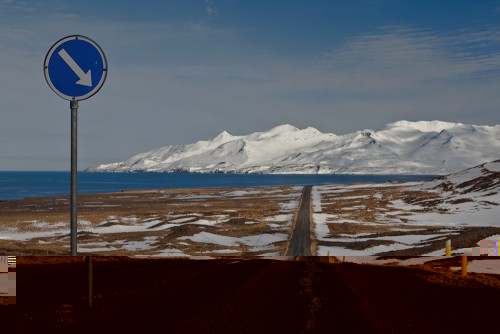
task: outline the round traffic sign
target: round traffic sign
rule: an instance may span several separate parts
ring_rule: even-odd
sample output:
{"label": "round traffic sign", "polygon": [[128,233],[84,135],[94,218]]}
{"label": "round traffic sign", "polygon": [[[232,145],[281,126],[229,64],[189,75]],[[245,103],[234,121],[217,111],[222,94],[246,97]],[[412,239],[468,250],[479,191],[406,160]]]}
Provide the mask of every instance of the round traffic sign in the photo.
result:
{"label": "round traffic sign", "polygon": [[87,37],[79,35],[72,35],[63,38],[56,42],[49,50],[44,61],[44,73],[46,81],[52,90],[61,97],[67,100],[84,100],[94,95],[101,88],[105,81],[107,75],[108,67],[104,53],[98,44],[94,41]]}

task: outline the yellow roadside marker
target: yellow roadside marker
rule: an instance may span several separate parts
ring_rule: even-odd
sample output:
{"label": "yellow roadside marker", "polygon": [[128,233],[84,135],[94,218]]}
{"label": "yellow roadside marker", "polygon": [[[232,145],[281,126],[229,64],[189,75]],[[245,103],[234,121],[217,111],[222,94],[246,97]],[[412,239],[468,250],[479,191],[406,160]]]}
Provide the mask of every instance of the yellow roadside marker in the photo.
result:
{"label": "yellow roadside marker", "polygon": [[447,256],[451,256],[451,241],[449,238],[446,242],[445,255]]}

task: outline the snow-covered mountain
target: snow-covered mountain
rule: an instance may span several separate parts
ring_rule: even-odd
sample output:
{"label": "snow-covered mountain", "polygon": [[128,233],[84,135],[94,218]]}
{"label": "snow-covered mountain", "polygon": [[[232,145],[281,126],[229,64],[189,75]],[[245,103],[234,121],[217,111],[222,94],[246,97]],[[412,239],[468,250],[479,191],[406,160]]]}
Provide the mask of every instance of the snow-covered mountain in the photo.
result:
{"label": "snow-covered mountain", "polygon": [[321,174],[333,173],[344,174],[450,174],[489,161],[497,160],[500,156],[500,125],[492,126],[482,126],[436,121],[422,121],[416,122],[400,121],[388,124],[378,131],[368,130],[342,135],[321,132],[313,128],[299,129],[290,125],[281,125],[264,132],[258,132],[243,136],[234,136],[225,131],[210,140],[184,145],[167,146],[136,155],[125,161],[100,165],[87,171],[209,172],[238,173],[298,173]]}

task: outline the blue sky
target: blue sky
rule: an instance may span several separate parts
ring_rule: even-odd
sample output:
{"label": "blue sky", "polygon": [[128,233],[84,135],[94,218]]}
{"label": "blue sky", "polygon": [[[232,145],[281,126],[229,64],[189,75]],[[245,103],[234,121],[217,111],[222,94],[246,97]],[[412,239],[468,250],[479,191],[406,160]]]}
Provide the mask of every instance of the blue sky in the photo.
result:
{"label": "blue sky", "polygon": [[225,129],[236,136],[266,130],[277,125],[287,123],[300,127],[312,126],[322,131],[340,134],[366,129],[378,129],[387,123],[399,120],[438,120],[485,125],[498,125],[500,100],[500,1],[391,1],[373,0],[347,1],[283,1],[182,0],[170,1],[18,1],[0,0],[0,170],[69,170],[69,140],[70,122],[69,103],[52,92],[45,81],[42,69],[44,57],[51,45],[64,36],[75,34],[86,35],[100,44],[108,59],[109,73],[106,83],[98,94],[80,103],[79,118],[79,169],[103,163],[123,160],[137,153],[165,145],[190,143],[215,136]]}

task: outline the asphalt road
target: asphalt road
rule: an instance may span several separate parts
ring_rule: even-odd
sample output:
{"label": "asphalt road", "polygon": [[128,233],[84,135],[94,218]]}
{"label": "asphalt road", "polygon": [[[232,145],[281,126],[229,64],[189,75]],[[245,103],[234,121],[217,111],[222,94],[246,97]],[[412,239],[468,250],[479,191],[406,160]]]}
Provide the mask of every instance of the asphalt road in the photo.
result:
{"label": "asphalt road", "polygon": [[313,255],[311,251],[310,224],[311,226],[311,214],[310,210],[311,206],[311,194],[312,186],[309,185],[304,187],[302,194],[300,205],[291,239],[286,254],[288,256],[309,256]]}
{"label": "asphalt road", "polygon": [[0,320],[3,316],[12,324],[16,318],[19,332],[49,331],[53,333],[89,333],[93,332],[128,333],[146,332],[181,333],[373,333],[489,332],[497,327],[498,300],[500,300],[500,290],[459,278],[452,279],[430,272],[410,268],[369,266],[346,263],[334,264],[300,261],[247,260],[227,259],[203,261],[175,260],[149,260],[94,263],[94,308],[88,309],[86,300],[87,290],[85,263],[73,264],[18,267],[17,304],[11,313],[0,310]]}

